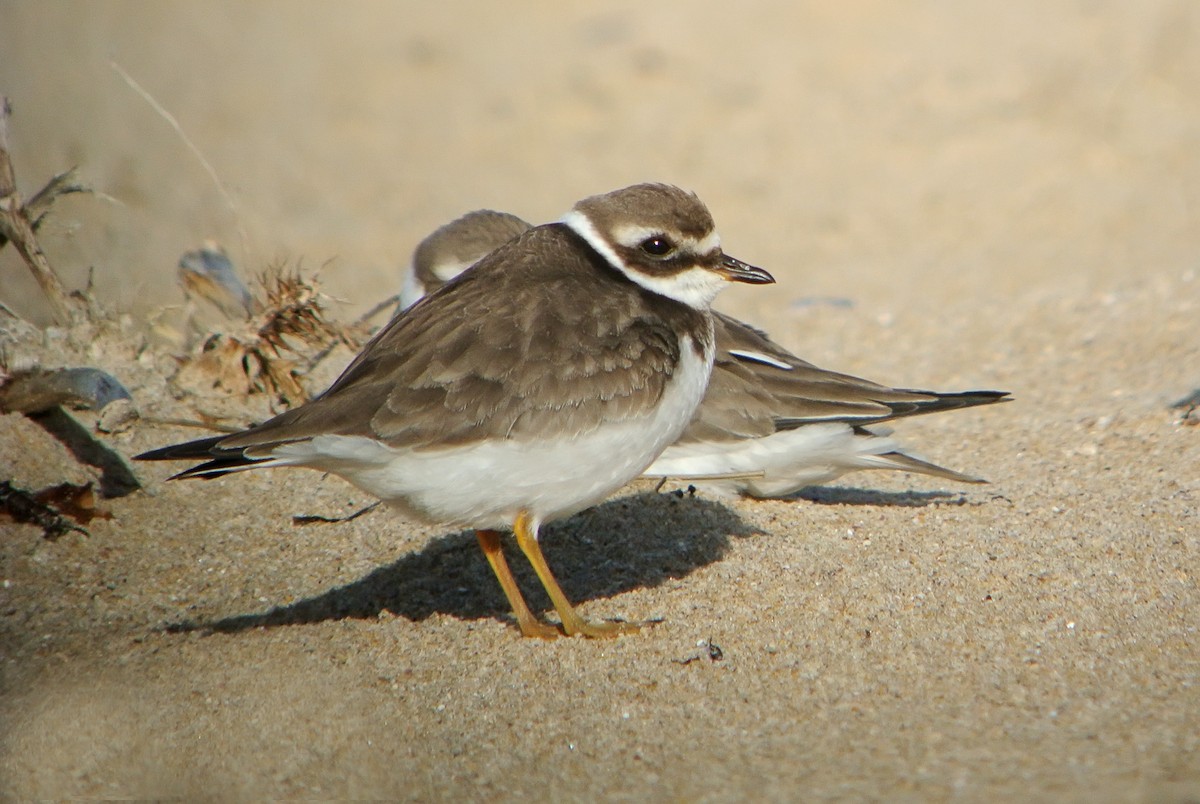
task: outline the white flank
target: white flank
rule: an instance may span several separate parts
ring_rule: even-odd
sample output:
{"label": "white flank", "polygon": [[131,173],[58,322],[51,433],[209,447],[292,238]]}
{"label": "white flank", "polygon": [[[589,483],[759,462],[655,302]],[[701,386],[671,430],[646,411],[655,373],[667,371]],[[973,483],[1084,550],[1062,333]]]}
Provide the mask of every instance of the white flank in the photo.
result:
{"label": "white flank", "polygon": [[571,210],[559,220],[573,230],[614,267],[634,282],[658,294],[681,302],[695,309],[707,310],[716,296],[727,284],[726,280],[715,272],[698,266],[669,276],[657,277],[629,268],[616,252],[610,243],[602,237],[588,217],[578,210]]}
{"label": "white flank", "polygon": [[[887,457],[887,453],[901,451],[900,445],[889,437],[856,434],[851,426],[843,423],[824,423],[804,426],[763,437],[716,443],[695,442],[683,445],[670,445],[644,473],[649,476],[695,481],[724,493],[744,493],[754,497],[776,497],[793,493],[806,486],[829,482],[851,471],[869,469],[901,469]],[[706,481],[705,475],[762,472],[761,477]]]}
{"label": "white flank", "polygon": [[370,438],[328,435],[278,447],[261,466],[306,466],[339,475],[357,487],[408,512],[438,522],[476,528],[509,528],[520,511],[526,511],[541,521],[550,521],[593,506],[640,473],[683,432],[705,392],[712,364],[712,349],[703,357],[698,356],[689,337],[680,342],[681,360],[656,409],[640,419],[609,423],[568,438],[523,440],[491,439],[461,447],[423,450],[394,449]]}

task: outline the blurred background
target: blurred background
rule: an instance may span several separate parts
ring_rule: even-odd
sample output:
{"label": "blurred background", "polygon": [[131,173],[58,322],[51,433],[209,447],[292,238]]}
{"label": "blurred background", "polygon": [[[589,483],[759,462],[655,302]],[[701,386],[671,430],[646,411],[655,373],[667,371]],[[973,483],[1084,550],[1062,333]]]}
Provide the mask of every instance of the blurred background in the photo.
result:
{"label": "blurred background", "polygon": [[[547,2],[149,2],[2,0],[0,4],[0,90],[13,101],[12,144],[20,189],[27,195],[72,164],[100,195],[63,199],[42,231],[42,243],[69,286],[80,287],[94,266],[99,297],[113,307],[137,313],[180,300],[174,269],[182,253],[213,237],[247,276],[282,258],[322,268],[322,283],[353,315],[395,291],[414,244],[435,227],[473,207],[499,207],[540,223],[557,217],[579,198],[642,180],[666,180],[696,191],[712,208],[730,254],[770,268],[782,281],[771,294],[735,289],[722,306],[752,316],[818,299],[849,297],[883,319],[901,309],[940,314],[948,298],[1001,306],[1052,281],[1054,295],[1116,285],[1149,271],[1188,272],[1200,261],[1200,5],[1184,0],[1037,2],[745,2],[559,4]],[[11,248],[0,251],[0,299],[39,322],[47,314],[27,270]],[[121,75],[122,70],[162,106],[212,167],[219,186],[177,131]],[[939,288],[936,307],[922,308],[931,287]]]}
{"label": "blurred background", "polygon": [[[283,260],[317,271],[343,322],[396,292],[414,245],[434,228],[475,207],[498,207],[539,223],[557,218],[581,197],[652,179],[692,188],[711,208],[729,253],[771,270],[778,285],[728,289],[716,303],[815,364],[903,387],[1008,389],[1017,401],[991,410],[905,420],[898,433],[934,461],[990,478],[995,485],[951,492],[925,481],[876,472],[808,500],[673,506],[667,494],[563,526],[559,542],[578,578],[624,577],[669,550],[695,556],[744,523],[762,532],[729,540],[720,561],[597,603],[601,612],[667,617],[661,629],[607,646],[517,644],[508,629],[467,623],[458,603],[409,624],[407,595],[458,594],[481,563],[470,538],[364,518],[341,528],[294,529],[291,514],[358,510],[336,483],[263,477],[128,496],[83,539],[0,538],[0,773],[16,798],[145,797],[449,797],[670,798],[848,799],[1197,801],[1200,434],[1196,410],[1168,409],[1200,384],[1200,4],[1194,0],[924,0],[612,2],[312,2],[308,0],[0,0],[0,92],[11,97],[13,161],[26,196],[73,164],[97,195],[62,198],[41,230],[40,240],[69,287],[82,288],[92,267],[101,303],[139,318],[97,340],[46,333],[44,344],[88,347],[87,359],[128,383],[148,425],[105,436],[126,455],[169,442],[154,418],[244,416],[268,396],[178,400],[179,354],[141,348],[143,323],[183,300],[175,266],[209,237],[223,245],[246,279]],[[325,611],[334,619],[209,638],[162,628],[183,618],[257,622],[254,612]],[[39,323],[50,318],[37,287],[11,247],[0,250],[0,301]],[[44,474],[70,457],[31,423],[10,415],[0,446]],[[380,618],[347,613],[388,585]],[[690,659],[716,636],[725,662]]]}

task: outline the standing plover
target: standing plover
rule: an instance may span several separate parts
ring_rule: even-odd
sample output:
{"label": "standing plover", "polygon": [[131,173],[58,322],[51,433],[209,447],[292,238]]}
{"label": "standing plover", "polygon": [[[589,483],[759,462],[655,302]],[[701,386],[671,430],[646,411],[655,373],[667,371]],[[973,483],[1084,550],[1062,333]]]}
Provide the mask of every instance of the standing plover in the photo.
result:
{"label": "standing plover", "polygon": [[[887,434],[866,427],[901,417],[1007,401],[1008,392],[976,391],[949,393],[894,388],[816,367],[790,353],[758,329],[715,311],[715,366],[705,396],[690,425],[645,471],[646,475],[695,482],[728,494],[738,492],[755,497],[786,496],[808,485],[828,482],[854,470],[881,469],[929,474],[957,482],[976,483],[982,480],[931,463],[904,449]],[[461,273],[484,256],[531,226],[511,214],[479,209],[437,229],[417,247],[405,279],[402,303],[411,303]]]}
{"label": "standing plover", "polygon": [[558,630],[538,620],[526,604],[505,559],[497,529],[513,527],[518,544],[540,578],[568,635],[606,636],[637,627],[630,623],[585,621],[572,607],[548,568],[538,544],[538,526],[596,504],[642,471],[686,428],[707,387],[715,352],[710,303],[727,282],[771,283],[770,274],[724,254],[709,211],[696,196],[665,184],[642,184],[582,200],[558,222],[529,229],[391,322],[372,340],[328,390],[312,400],[245,431],[162,448],[137,456],[143,460],[206,459],[175,477],[211,477],[258,467],[299,466],[337,474],[361,489],[426,520],[472,528],[511,605],[524,635],[552,638]]}

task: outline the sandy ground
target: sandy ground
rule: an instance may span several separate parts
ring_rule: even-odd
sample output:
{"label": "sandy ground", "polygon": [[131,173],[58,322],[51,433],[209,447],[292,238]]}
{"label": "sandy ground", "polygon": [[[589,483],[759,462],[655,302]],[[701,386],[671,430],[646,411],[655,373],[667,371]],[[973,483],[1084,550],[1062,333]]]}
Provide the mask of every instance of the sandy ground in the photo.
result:
{"label": "sandy ground", "polygon": [[[1200,383],[1200,8],[1189,2],[738,3],[561,5],[24,2],[0,1],[0,89],[13,98],[17,175],[26,193],[72,163],[103,196],[68,198],[42,232],[46,251],[73,287],[94,267],[100,300],[131,315],[115,337],[130,348],[89,353],[128,383],[144,413],[164,407],[165,353],[134,355],[148,314],[180,300],[173,265],[206,236],[220,240],[247,274],[283,257],[317,267],[346,320],[394,291],[413,244],[447,218],[484,205],[551,220],[582,196],[653,178],[694,188],[713,210],[729,252],[774,271],[778,286],[732,290],[719,303],[816,363],[901,386],[1011,389],[1015,404],[903,422],[897,432],[933,460],[992,479],[984,488],[865,473],[787,501],[728,501],[636,488],[548,530],[545,549],[569,593],[591,617],[662,618],[659,626],[612,642],[521,640],[471,535],[424,527],[380,511],[341,525],[292,526],[292,514],[345,514],[369,501],[339,480],[299,471],[164,485],[168,466],[139,466],[146,492],[106,503],[114,516],[52,543],[35,528],[0,521],[0,792],[7,797],[135,796],[570,799],[1195,800],[1200,797],[1200,431],[1167,407]],[[0,420],[2,476],[35,488],[81,472],[37,426],[11,415]],[[0,299],[40,323],[46,314],[12,248],[0,252]],[[195,434],[144,423],[108,440],[126,455]],[[114,60],[172,113],[221,182],[218,188],[178,134],[113,70]]]}

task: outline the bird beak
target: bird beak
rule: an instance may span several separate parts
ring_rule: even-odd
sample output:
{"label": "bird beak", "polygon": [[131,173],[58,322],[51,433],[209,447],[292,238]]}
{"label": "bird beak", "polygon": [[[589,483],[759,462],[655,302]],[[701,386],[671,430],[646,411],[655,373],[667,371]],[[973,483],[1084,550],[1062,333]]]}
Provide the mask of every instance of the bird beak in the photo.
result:
{"label": "bird beak", "polygon": [[768,284],[776,282],[773,276],[765,270],[748,264],[727,255],[722,255],[720,262],[713,270],[727,280],[752,284]]}

